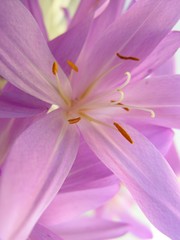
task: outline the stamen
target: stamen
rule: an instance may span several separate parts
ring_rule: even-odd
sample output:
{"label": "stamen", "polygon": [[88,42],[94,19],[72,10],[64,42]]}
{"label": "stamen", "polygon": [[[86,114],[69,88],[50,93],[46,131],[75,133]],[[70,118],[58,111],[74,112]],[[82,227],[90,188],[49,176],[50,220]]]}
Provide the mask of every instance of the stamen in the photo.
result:
{"label": "stamen", "polygon": [[131,79],[131,73],[129,72],[125,72],[125,74],[127,77],[126,81],[121,85],[117,88],[117,91],[119,91],[129,84],[129,83]]}
{"label": "stamen", "polygon": [[78,72],[78,68],[72,61],[68,60],[67,59],[67,63],[70,67],[70,68],[76,72]]}
{"label": "stamen", "polygon": [[116,57],[117,55],[120,59],[127,60],[139,61],[140,59],[136,57],[128,56],[129,57],[121,55],[118,53],[116,53]]}
{"label": "stamen", "polygon": [[145,111],[150,113],[152,118],[155,118],[155,112],[151,109],[140,107],[133,106],[127,105],[126,104],[122,106],[124,107],[122,108],[126,107],[124,108],[133,109]]}
{"label": "stamen", "polygon": [[130,109],[126,107],[123,106],[125,105],[121,103],[117,103],[117,105],[121,105],[124,110],[129,111]]}
{"label": "stamen", "polygon": [[124,137],[124,138],[132,144],[134,143],[130,136],[125,130],[126,129],[124,129],[117,123],[115,122],[113,123],[114,125],[117,129]]}
{"label": "stamen", "polygon": [[119,102],[113,102],[113,105],[118,105],[124,109],[128,111],[131,109],[140,110],[145,111],[150,113],[152,118],[155,118],[155,112],[151,109],[140,107],[134,106],[123,104]]}
{"label": "stamen", "polygon": [[58,66],[57,62],[54,62],[52,66],[52,71],[55,76],[58,72]]}
{"label": "stamen", "polygon": [[71,124],[74,124],[80,121],[81,119],[81,117],[76,117],[78,118],[70,119],[67,121]]}
{"label": "stamen", "polygon": [[58,76],[58,63],[56,62],[54,62],[52,66],[52,72],[56,77],[57,86],[58,92],[61,97],[68,106],[72,105],[71,104],[71,103],[67,96],[63,93],[63,89],[62,89],[60,80]]}

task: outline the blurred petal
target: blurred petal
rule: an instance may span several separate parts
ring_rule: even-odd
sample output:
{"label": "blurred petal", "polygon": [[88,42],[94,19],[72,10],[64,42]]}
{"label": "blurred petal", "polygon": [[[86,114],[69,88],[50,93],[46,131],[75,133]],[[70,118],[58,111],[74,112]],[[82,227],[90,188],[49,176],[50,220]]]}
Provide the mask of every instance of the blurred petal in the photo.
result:
{"label": "blurred petal", "polygon": [[123,235],[128,231],[129,227],[126,223],[116,222],[98,218],[94,218],[82,217],[83,218],[75,219],[74,221],[59,225],[50,227],[50,229],[58,235],[63,237],[64,239],[69,240],[81,240],[79,239],[88,240],[103,240],[122,236]]}
{"label": "blurred petal", "polygon": [[177,151],[177,149],[174,143],[173,142],[169,150],[166,155],[166,157],[170,165],[176,174],[179,175],[180,173],[180,157]]}
{"label": "blurred petal", "polygon": [[126,213],[122,214],[124,215],[120,215],[120,217],[121,221],[126,222],[129,224],[129,232],[130,232],[136,236],[140,239],[151,239],[153,237],[152,233],[149,228],[140,222],[139,221],[128,214]]}
{"label": "blurred petal", "polygon": [[86,121],[81,121],[80,127],[85,139],[91,148],[96,154],[105,164],[108,167],[114,172],[127,187],[143,211],[152,223],[159,229],[173,239],[179,239],[180,233],[179,225],[180,217],[180,211],[179,207],[180,197],[179,186],[175,175],[170,167],[162,156],[149,141],[135,130],[126,125],[119,123],[130,135],[133,140],[134,144],[130,144],[117,130],[95,123],[89,123]]}
{"label": "blurred petal", "polygon": [[73,27],[77,24],[81,22],[82,24],[82,20],[83,22],[85,18],[86,20],[87,14],[89,11],[89,10],[93,9],[95,10],[103,4],[106,0],[87,0],[85,1],[80,1],[78,8],[72,20],[71,21],[69,28]]}
{"label": "blurred petal", "polygon": [[[88,188],[84,190],[78,191],[72,189],[71,192],[63,193],[60,192],[55,198],[53,201],[43,214],[40,220],[40,223],[44,225],[54,225],[62,223],[71,220],[77,216],[82,214],[85,212],[98,207],[106,202],[116,194],[119,188],[119,184],[109,183],[107,181],[101,182],[102,183],[97,182],[94,187]],[[84,177],[84,181],[86,180]]]}
{"label": "blurred petal", "polygon": [[175,56],[173,56],[171,57],[156,69],[155,69],[151,75],[152,76],[172,75],[176,73],[176,69],[174,68],[176,68],[175,64],[176,66],[175,60]]}
{"label": "blurred petal", "polygon": [[5,160],[2,170],[0,182],[0,210],[1,214],[0,219],[1,238],[11,240],[27,238],[34,225],[45,209],[53,199],[63,183],[71,168],[77,153],[78,147],[78,134],[75,127],[63,121],[63,117],[60,111],[55,111],[38,121],[37,121],[28,128],[17,138]]}
{"label": "blurred petal", "polygon": [[[105,9],[100,15],[95,18],[92,25],[90,34],[89,34],[88,38],[89,48],[90,46],[91,48],[93,40],[95,43],[101,36],[103,31],[104,31],[122,14],[122,10],[125,2],[124,0],[110,0],[109,3]],[[86,47],[88,47],[87,45]]]}
{"label": "blurred petal", "polygon": [[59,237],[48,229],[43,226],[39,224],[37,224],[34,228],[30,236],[30,239],[28,240],[63,240],[63,239]]}

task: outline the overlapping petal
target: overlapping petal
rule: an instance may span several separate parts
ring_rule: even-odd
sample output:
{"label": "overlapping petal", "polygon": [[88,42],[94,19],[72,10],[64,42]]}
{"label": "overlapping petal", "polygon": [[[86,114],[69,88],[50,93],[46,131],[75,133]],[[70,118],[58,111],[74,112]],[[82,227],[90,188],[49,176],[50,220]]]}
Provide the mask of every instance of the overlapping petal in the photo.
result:
{"label": "overlapping petal", "polygon": [[[17,87],[33,96],[50,103],[59,103],[60,99],[57,91],[55,88],[57,84],[52,72],[52,63],[55,61],[39,28],[33,17],[20,1],[2,0],[0,4],[1,11],[0,16],[0,32],[1,36],[0,41],[1,48],[0,53],[0,75]],[[63,72],[59,67],[59,78],[67,85],[68,82]],[[66,88],[67,86],[62,85]]]}
{"label": "overlapping petal", "polygon": [[166,155],[166,158],[174,171],[178,176],[180,173],[180,158],[179,154],[177,150],[177,148],[173,142],[169,149]]}
{"label": "overlapping petal", "polygon": [[148,78],[138,82],[138,83],[131,84],[124,89],[125,95],[124,103],[131,105],[141,107],[152,109],[155,113],[155,118],[150,117],[147,112],[133,110],[128,112],[127,117],[132,117],[132,113],[135,119],[137,117],[139,122],[144,121],[166,127],[170,127],[179,128],[180,126],[180,101],[179,97],[180,79],[180,75],[173,75],[171,76],[163,76]]}
{"label": "overlapping petal", "polygon": [[[122,13],[122,12],[125,2],[124,0],[110,0],[107,6],[94,20],[92,24],[91,30],[88,37],[88,42],[86,46],[87,48],[90,47],[92,47],[92,42],[96,42],[101,36],[103,31],[107,30],[107,29],[114,21],[118,19]],[[89,43],[89,46],[88,45]]]}
{"label": "overlapping petal", "polygon": [[45,115],[43,114],[33,117],[23,118],[14,119],[16,118],[4,119],[0,119],[0,144],[1,148],[0,155],[0,166],[3,163],[8,152],[11,148],[12,145],[18,136],[29,126],[38,119],[39,119]]}
{"label": "overlapping petal", "polygon": [[[110,68],[118,63],[122,62],[121,66],[116,69],[115,73],[118,78],[112,81],[111,74],[105,80],[104,78],[101,85],[102,89],[105,83],[110,85],[113,87],[118,84],[119,81],[126,71],[130,71],[134,68],[149,55],[160,42],[168,33],[175,24],[179,18],[180,6],[180,2],[177,0],[170,1],[162,0],[158,1],[152,0],[140,0],[135,3],[127,12],[106,31],[102,33],[102,37],[98,40],[93,48],[86,49],[80,56],[77,64],[81,70],[78,75],[74,77],[74,88],[76,92],[75,96],[81,93],[93,81],[104,72],[108,71]],[[140,61],[121,61],[116,55],[117,52],[126,56],[134,56],[140,59]],[[81,87],[76,88],[75,84],[79,79],[81,79]],[[158,15],[158,22],[156,21]]]}
{"label": "overlapping petal", "polygon": [[[118,182],[116,177],[114,175],[97,157],[91,150],[87,144],[82,138],[79,147],[77,156],[72,168],[63,185],[61,189],[61,192],[69,192],[75,189],[78,190],[83,190],[100,186],[101,185],[106,182],[107,185],[112,184],[112,185]],[[86,181],[83,180],[86,179]]]}
{"label": "overlapping petal", "polygon": [[98,218],[100,219],[96,218],[81,217],[81,218],[75,220],[67,223],[68,224],[63,224],[50,227],[50,229],[58,235],[63,237],[64,239],[69,240],[77,240],[81,239],[86,240],[103,240],[111,238],[119,237],[123,235],[127,232],[129,228],[128,224],[109,220]]}
{"label": "overlapping petal", "polygon": [[10,118],[14,117],[17,118],[28,117],[42,113],[47,111],[50,106],[49,104],[38,99],[33,97],[30,95],[20,90],[9,83],[8,82],[0,95],[0,118]]}
{"label": "overlapping petal", "polygon": [[92,20],[94,15],[94,11],[90,11],[88,16],[83,20],[83,22],[78,23],[73,27],[63,34],[52,40],[48,43],[50,49],[56,59],[66,74],[69,75],[71,71],[71,67],[67,64],[67,60],[69,60],[75,63],[77,58],[78,57],[81,50],[87,37]]}
{"label": "overlapping petal", "polygon": [[[180,32],[176,31],[173,31],[165,37],[154,50],[145,60],[145,61],[136,68],[132,73],[132,79],[133,81],[137,80],[141,80],[145,77],[150,74],[163,63],[172,57],[176,51],[177,51],[180,46]],[[164,69],[164,73],[166,70],[167,69]],[[163,71],[162,74],[164,75]]]}
{"label": "overlapping petal", "polygon": [[30,239],[27,240],[49,240],[47,239],[56,240],[64,240],[58,236],[54,233],[52,232],[47,228],[39,224],[37,224],[33,230],[30,236]]}
{"label": "overlapping petal", "polygon": [[81,22],[85,19],[89,12],[90,11],[93,9],[95,10],[103,4],[106,0],[98,0],[100,1],[94,0],[87,0],[85,1],[80,1],[78,8],[69,26],[69,28],[71,28],[75,26],[77,24]]}
{"label": "overlapping petal", "polygon": [[40,8],[39,1],[37,0],[32,1],[30,0],[21,0],[21,1],[31,13],[37,22],[40,28],[42,33],[43,33],[45,39],[48,39],[47,33],[44,23],[42,12]]}
{"label": "overlapping petal", "polygon": [[138,132],[126,125],[120,123],[129,134],[133,140],[134,144],[130,144],[117,130],[95,123],[82,122],[79,125],[83,133],[85,139],[91,148],[96,154],[105,164],[108,167],[124,182],[139,205],[146,215],[156,227],[173,239],[180,239],[179,225],[180,217],[180,211],[179,207],[180,195],[179,186],[175,175],[166,161],[150,142]]}
{"label": "overlapping petal", "polygon": [[[143,123],[138,121],[134,121],[131,119],[128,121],[123,121],[125,122],[133,127],[137,130],[153,143],[154,146],[165,156],[169,149],[172,143],[174,135],[174,133],[172,129],[159,126],[156,125],[146,124]],[[160,140],[163,139],[163,141]]]}
{"label": "overlapping petal", "polygon": [[44,210],[52,200],[59,190],[70,170],[77,153],[78,147],[78,134],[75,126],[69,126],[63,119],[63,117],[60,111],[55,111],[38,121],[37,121],[28,128],[17,138],[5,160],[2,169],[0,181],[0,210],[1,214],[0,223],[0,230],[1,228],[0,238],[4,239],[15,240],[26,239],[28,236],[34,225]]}
{"label": "overlapping petal", "polygon": [[109,183],[105,180],[100,182],[98,181],[92,186],[86,189],[77,191],[76,188],[73,192],[73,188],[71,191],[64,193],[59,193],[54,200],[49,206],[44,213],[41,218],[40,221],[43,225],[50,226],[59,224],[70,221],[71,220],[81,214],[92,209],[94,209],[100,206],[106,202],[116,194],[119,188],[119,184]]}

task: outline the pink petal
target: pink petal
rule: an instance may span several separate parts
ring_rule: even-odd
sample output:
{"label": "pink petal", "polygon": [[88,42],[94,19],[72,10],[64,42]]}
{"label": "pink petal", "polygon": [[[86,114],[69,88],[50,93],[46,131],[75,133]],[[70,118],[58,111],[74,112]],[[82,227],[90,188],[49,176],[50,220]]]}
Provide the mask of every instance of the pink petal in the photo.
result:
{"label": "pink petal", "polygon": [[88,16],[81,22],[76,25],[63,34],[52,40],[48,43],[50,49],[56,59],[60,65],[66,73],[68,75],[70,74],[71,70],[70,66],[67,64],[67,60],[69,60],[75,63],[77,59],[87,37],[88,32],[93,16],[93,12],[90,12]]}
{"label": "pink petal", "polygon": [[[152,72],[163,63],[173,56],[180,46],[180,32],[176,31],[173,31],[164,38],[154,50],[147,58],[144,62],[137,67],[132,73],[133,77],[133,81],[142,79],[146,76],[150,74]],[[164,72],[163,75],[165,74]]]}
{"label": "pink petal", "polygon": [[151,109],[155,112],[155,118],[148,117],[149,113],[142,111],[138,111],[138,115],[136,110],[132,110],[128,112],[127,117],[135,117],[139,122],[144,121],[166,127],[170,127],[179,128],[180,126],[180,100],[179,96],[180,84],[180,75],[174,75],[172,76],[162,76],[145,79],[141,81],[131,84],[124,89],[125,94],[125,98],[124,103],[129,104],[134,106],[143,107]]}
{"label": "pink petal", "polygon": [[12,85],[8,83],[7,83],[0,96],[0,117],[2,118],[6,118],[17,117],[15,118],[22,117],[27,117],[39,114],[43,112],[46,112],[50,106],[46,103],[40,100],[35,98],[30,95],[25,93]]}
{"label": "pink petal", "polygon": [[88,37],[88,42],[86,46],[88,49],[88,47],[92,47],[92,42],[96,42],[102,35],[103,30],[104,31],[122,14],[122,12],[125,0],[110,0],[108,4],[104,11],[98,16],[94,19],[89,36]]}
{"label": "pink petal", "polygon": [[[54,59],[48,48],[45,40],[33,17],[20,1],[4,1],[4,0],[0,2],[1,13],[0,18],[0,32],[1,36],[0,41],[1,46],[0,57],[0,75],[5,79],[9,81],[17,87],[33,96],[50,103],[59,103],[60,99],[58,93],[55,89],[57,84],[56,79],[52,72],[52,65],[55,60]],[[59,78],[63,81],[67,80],[64,74],[59,67]]]}
{"label": "pink petal", "polygon": [[98,0],[100,1],[94,0],[87,0],[85,1],[80,1],[80,3],[76,12],[70,24],[69,29],[73,27],[77,24],[83,21],[84,21],[84,20],[87,16],[88,11],[92,9],[96,10],[99,7],[107,0]]}
{"label": "pink petal", "polygon": [[56,226],[52,226],[50,229],[58,235],[63,237],[64,239],[69,240],[81,240],[79,239],[88,240],[103,240],[122,236],[123,235],[128,232],[129,226],[125,223],[111,221],[99,218],[93,218],[83,217],[78,219],[78,218],[73,221],[63,224]]}
{"label": "pink petal", "polygon": [[[109,70],[110,68],[118,63],[122,62],[122,65],[113,72],[113,81],[111,73],[105,80],[104,77],[101,85],[97,86],[100,88],[108,85],[112,88],[119,83],[119,79],[121,79],[126,71],[130,71],[134,68],[147,57],[167,34],[179,19],[180,7],[180,1],[178,0],[169,1],[163,0],[159,0],[157,5],[157,0],[140,0],[135,3],[122,17],[103,33],[101,37],[92,48],[86,49],[77,63],[82,70],[79,72],[78,76],[74,76],[74,88],[76,92],[75,96],[77,96],[83,92],[91,82],[97,78],[103,73]],[[116,55],[117,52],[126,56],[134,56],[140,59],[140,61],[121,61]],[[81,78],[81,86],[77,88],[76,83]]]}
{"label": "pink petal", "polygon": [[28,240],[63,240],[63,239],[59,237],[48,229],[43,226],[39,224],[37,224],[34,228],[30,236],[30,239]]}
{"label": "pink petal", "polygon": [[37,121],[28,128],[17,138],[5,160],[1,175],[0,184],[0,220],[1,238],[10,240],[27,238],[34,225],[45,209],[53,199],[59,190],[71,168],[77,153],[78,147],[78,134],[75,127],[70,125],[64,121],[63,117],[60,111],[55,111],[38,121]]}
{"label": "pink petal", "polygon": [[91,124],[86,121],[81,121],[80,127],[85,139],[91,148],[96,154],[105,164],[108,167],[123,181],[141,208],[152,223],[161,231],[173,239],[179,239],[180,233],[179,223],[180,219],[180,211],[179,207],[180,197],[179,186],[175,175],[170,167],[162,156],[146,138],[135,130],[126,125],[119,123],[130,135],[133,140],[134,144],[130,144],[117,130],[106,126],[94,123]]}
{"label": "pink petal", "polygon": [[40,28],[42,33],[43,33],[45,39],[48,39],[47,32],[45,27],[42,13],[38,0],[21,0],[21,1],[31,13],[37,22]]}
{"label": "pink petal", "polygon": [[171,57],[156,69],[155,69],[151,75],[152,76],[157,76],[168,75],[172,75],[176,73],[176,69],[174,68],[176,68],[175,63],[175,56],[174,56],[172,57]]}
{"label": "pink petal", "polygon": [[170,165],[176,174],[179,175],[180,173],[180,157],[178,153],[177,149],[174,143],[172,143],[169,150],[168,151],[166,155],[166,157]]}
{"label": "pink petal", "polygon": [[[114,175],[97,157],[91,150],[87,144],[82,138],[79,147],[77,156],[72,168],[64,183],[62,187],[61,192],[69,192],[75,190],[85,190],[93,187],[98,187],[100,183],[104,183],[106,180],[107,185],[117,183],[117,179]],[[96,186],[96,185],[98,181],[98,185]]]}
{"label": "pink petal", "polygon": [[0,119],[0,144],[1,148],[0,155],[0,165],[3,163],[6,155],[13,143],[20,133],[26,129],[36,118],[25,118],[21,119]]}
{"label": "pink petal", "polygon": [[[171,129],[162,127],[160,126],[153,125],[141,123],[137,121],[133,121],[131,118],[130,120],[125,123],[128,123],[136,129],[142,134],[149,140],[150,140],[157,149],[165,156],[169,149],[172,143],[174,135],[174,133]],[[163,138],[163,142],[162,140]]]}
{"label": "pink petal", "polygon": [[[42,216],[40,220],[40,223],[47,226],[50,225],[50,226],[58,224],[69,221],[76,217],[77,216],[82,214],[85,212],[98,207],[106,202],[111,198],[117,193],[119,189],[119,186],[120,185],[105,181],[98,182],[94,184],[95,185],[84,190],[78,191],[75,189],[65,193],[59,193],[50,205],[46,210]],[[84,177],[84,181],[86,180]]]}

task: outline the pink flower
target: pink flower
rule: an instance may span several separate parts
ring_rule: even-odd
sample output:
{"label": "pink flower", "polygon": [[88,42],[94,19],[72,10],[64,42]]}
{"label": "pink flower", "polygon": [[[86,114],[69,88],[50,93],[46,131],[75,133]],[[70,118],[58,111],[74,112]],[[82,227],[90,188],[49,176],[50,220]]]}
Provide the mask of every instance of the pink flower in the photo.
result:
{"label": "pink flower", "polygon": [[[180,0],[158,0],[140,0],[136,3],[123,15],[97,35],[84,42],[87,34],[83,38],[84,45],[78,43],[79,35],[75,42],[76,49],[72,43],[74,34],[77,34],[81,24],[76,25],[64,38],[63,43],[60,47],[63,53],[57,52],[59,56],[64,56],[64,62],[57,60],[63,65],[63,70],[58,65],[49,50],[44,39],[32,17],[19,1],[2,0],[0,4],[1,8],[0,23],[1,30],[0,73],[4,78],[21,90],[33,97],[33,101],[38,101],[40,110],[31,114],[43,113],[46,107],[46,102],[51,105],[56,105],[58,109],[46,114],[32,124],[17,138],[6,156],[2,168],[0,187],[0,238],[8,240],[19,240],[26,239],[39,218],[61,187],[71,168],[78,152],[80,134],[95,154],[127,187],[145,214],[156,227],[173,239],[179,240],[179,210],[180,192],[176,177],[164,158],[148,139],[134,128],[155,125],[166,127],[179,127],[179,107],[180,103],[179,92],[180,85],[179,76],[166,76],[149,78],[139,81],[149,73],[150,66],[155,67],[177,48],[177,38],[179,42],[179,33],[174,33],[167,35],[178,19],[180,10]],[[19,117],[32,115],[25,109],[20,108],[18,103],[18,112],[15,106],[10,112],[12,116]],[[8,108],[4,107],[2,111],[2,116],[7,117],[11,103],[9,102]],[[169,38],[174,44],[174,48],[168,47]],[[89,26],[88,22],[92,20],[90,12],[88,16],[90,20],[82,24]],[[112,1],[107,11],[111,11],[114,1]],[[25,108],[31,108],[29,99]],[[53,52],[54,41],[50,47]],[[103,22],[103,16],[99,22]],[[100,25],[96,25],[98,31]],[[14,102],[16,98],[12,98]]]}

